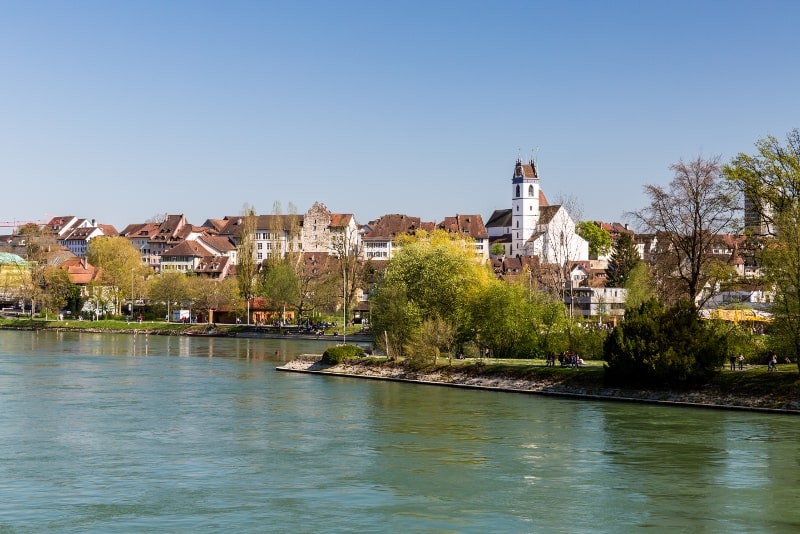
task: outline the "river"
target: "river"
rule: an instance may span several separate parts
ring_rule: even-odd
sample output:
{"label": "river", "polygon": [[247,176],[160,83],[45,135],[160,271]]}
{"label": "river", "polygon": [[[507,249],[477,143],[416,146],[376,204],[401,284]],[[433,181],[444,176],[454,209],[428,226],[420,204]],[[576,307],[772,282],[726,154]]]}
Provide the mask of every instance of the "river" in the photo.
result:
{"label": "river", "polygon": [[573,532],[800,532],[800,423],[797,416],[559,399],[537,396],[279,372],[274,368],[299,353],[320,352],[325,346],[315,341],[0,331],[0,532]]}

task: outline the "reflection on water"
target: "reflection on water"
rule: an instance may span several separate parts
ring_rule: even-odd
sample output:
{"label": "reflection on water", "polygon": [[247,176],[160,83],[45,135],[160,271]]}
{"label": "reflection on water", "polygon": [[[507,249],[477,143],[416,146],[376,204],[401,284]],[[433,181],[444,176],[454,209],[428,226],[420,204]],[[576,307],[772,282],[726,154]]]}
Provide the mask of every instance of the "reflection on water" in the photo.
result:
{"label": "reflection on water", "polygon": [[634,532],[638,531],[737,532],[797,532],[800,516],[794,505],[800,490],[800,428],[795,417],[583,401],[275,372],[275,366],[297,354],[323,352],[317,341],[13,332],[0,333],[0,532],[268,531],[467,532]]}

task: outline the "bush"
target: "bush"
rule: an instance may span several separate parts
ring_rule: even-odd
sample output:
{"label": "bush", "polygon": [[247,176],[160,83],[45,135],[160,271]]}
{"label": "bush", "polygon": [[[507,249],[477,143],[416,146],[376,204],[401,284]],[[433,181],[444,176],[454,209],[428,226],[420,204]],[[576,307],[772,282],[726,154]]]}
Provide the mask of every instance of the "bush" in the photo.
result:
{"label": "bush", "polygon": [[700,320],[694,306],[686,302],[682,302],[671,308],[666,308],[659,302],[652,300],[643,304],[637,309],[627,311],[625,321],[614,329],[604,342],[604,359],[607,363],[606,376],[610,383],[625,385],[687,386],[705,382],[718,372],[729,353],[728,339],[723,329],[713,322]]}
{"label": "bush", "polygon": [[330,365],[337,365],[343,363],[345,360],[364,356],[364,349],[355,345],[338,345],[326,349],[322,356],[321,361],[323,364]]}

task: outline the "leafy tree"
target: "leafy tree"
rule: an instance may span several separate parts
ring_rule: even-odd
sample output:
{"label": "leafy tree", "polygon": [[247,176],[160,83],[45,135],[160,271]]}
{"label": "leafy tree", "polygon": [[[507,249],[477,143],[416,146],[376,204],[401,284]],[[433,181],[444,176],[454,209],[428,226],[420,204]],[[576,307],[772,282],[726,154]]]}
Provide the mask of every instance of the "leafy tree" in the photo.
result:
{"label": "leafy tree", "polygon": [[[721,261],[713,254],[712,245],[718,235],[732,229],[738,207],[738,195],[720,176],[719,158],[706,160],[699,157],[689,163],[681,161],[669,167],[675,173],[668,190],[656,185],[645,185],[645,192],[650,199],[650,206],[631,214],[649,232],[656,233],[660,248],[653,254],[664,291],[663,299],[668,302],[677,302],[683,297],[696,304],[704,288],[714,288],[716,284],[714,265]],[[712,295],[710,291],[702,298],[707,299]]]}
{"label": "leafy tree", "polygon": [[69,273],[65,270],[54,266],[45,266],[41,272],[42,296],[42,301],[43,307],[47,313],[58,314],[60,310],[66,306],[75,288],[69,277]]}
{"label": "leafy tree", "polygon": [[473,300],[470,314],[476,342],[482,347],[487,347],[496,358],[513,358],[527,356],[526,352],[534,345],[537,326],[537,319],[528,289],[516,283],[511,283],[492,279]]}
{"label": "leafy tree", "polygon": [[505,250],[504,246],[500,243],[494,243],[490,248],[490,255],[495,256],[502,256],[505,254]]}
{"label": "leafy tree", "polygon": [[635,265],[628,274],[624,287],[627,291],[626,296],[626,309],[638,309],[641,305],[650,300],[657,298],[657,293],[647,265],[641,262]]}
{"label": "leafy tree", "polygon": [[717,372],[728,354],[727,336],[713,321],[701,321],[693,304],[684,300],[670,308],[655,300],[650,300],[636,309],[628,309],[624,322],[617,326],[606,339],[604,345],[604,359],[607,363],[606,374],[611,383],[626,385],[637,385],[676,386],[703,383]]}
{"label": "leafy tree", "polygon": [[227,278],[223,280],[219,280],[201,277],[188,277],[191,299],[192,297],[192,307],[203,314],[209,323],[213,322],[213,312],[222,307],[231,305],[236,302],[238,295],[238,289],[236,281],[232,278]]}
{"label": "leafy tree", "polygon": [[767,234],[774,235],[778,233],[775,219],[785,212],[794,208],[800,198],[800,129],[794,129],[787,134],[785,145],[781,145],[780,141],[771,135],[756,142],[757,154],[751,155],[741,153],[722,168],[722,175],[736,185],[765,225]]}
{"label": "leafy tree", "polygon": [[800,368],[800,288],[800,204],[800,130],[794,129],[788,133],[784,146],[776,137],[770,136],[757,142],[757,154],[751,155],[741,153],[722,169],[724,176],[739,188],[758,219],[745,221],[749,228],[756,228],[756,233],[774,237],[770,240],[756,234],[750,241],[755,262],[763,261],[762,268],[766,283],[774,289],[776,298],[772,311],[775,319],[773,324],[774,340],[778,348],[794,355]]}
{"label": "leafy tree", "polygon": [[266,298],[278,309],[297,309],[300,298],[300,289],[298,276],[292,263],[294,259],[292,255],[288,255],[282,259],[275,258],[264,263],[258,281],[258,293]]}
{"label": "leafy tree", "polygon": [[401,248],[388,264],[384,275],[377,285],[375,293],[371,299],[371,318],[377,341],[385,334],[396,354],[401,353],[413,338],[419,335],[424,321],[437,318],[449,324],[455,332],[455,342],[460,342],[468,336],[468,304],[476,293],[489,279],[489,271],[481,265],[466,240],[457,238],[443,231],[435,231],[430,233],[420,232],[416,235],[397,237]]}
{"label": "leafy tree", "polygon": [[619,237],[610,256],[606,272],[606,287],[625,287],[631,272],[641,262],[641,258],[635,246],[632,236],[626,233],[622,233]]}
{"label": "leafy tree", "polygon": [[[238,245],[237,268],[236,275],[239,293],[248,304],[255,295],[256,278],[258,265],[257,266],[255,245],[257,226],[257,216],[254,208],[245,205],[243,212],[243,223],[239,228],[237,237]],[[249,324],[249,313],[247,320]]]}
{"label": "leafy tree", "polygon": [[581,221],[576,226],[576,232],[589,243],[589,252],[590,256],[595,258],[606,254],[612,249],[612,243],[610,234],[604,229],[592,221]]}
{"label": "leafy tree", "polygon": [[375,338],[375,343],[386,351],[387,357],[396,359],[403,356],[405,349],[417,335],[423,321],[421,310],[409,298],[406,286],[399,280],[387,281],[383,280],[376,288],[370,298],[370,319]]}
{"label": "leafy tree", "polygon": [[87,254],[87,260],[97,268],[101,269],[101,283],[106,287],[115,306],[115,313],[120,314],[123,298],[128,297],[133,299],[134,283],[142,278],[143,273],[147,272],[147,266],[142,266],[140,252],[126,237],[97,237],[89,242]]}
{"label": "leafy tree", "polygon": [[189,300],[190,296],[190,291],[189,282],[186,275],[180,272],[173,270],[168,270],[152,278],[147,291],[148,299],[153,302],[164,303],[166,307],[167,320],[171,320],[171,308],[174,303],[180,303]]}

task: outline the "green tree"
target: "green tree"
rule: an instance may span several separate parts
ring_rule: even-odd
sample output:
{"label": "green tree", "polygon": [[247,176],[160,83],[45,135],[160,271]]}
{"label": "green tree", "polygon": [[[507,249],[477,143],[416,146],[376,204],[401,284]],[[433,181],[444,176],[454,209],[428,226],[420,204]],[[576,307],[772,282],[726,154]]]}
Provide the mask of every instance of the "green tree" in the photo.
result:
{"label": "green tree", "polygon": [[151,279],[147,289],[147,296],[150,301],[156,303],[164,303],[168,320],[171,320],[171,315],[172,306],[181,303],[190,299],[190,289],[188,280],[186,275],[175,270],[168,270]]}
{"label": "green tree", "polygon": [[723,168],[723,175],[742,192],[751,209],[745,214],[748,230],[755,234],[751,239],[754,262],[761,264],[766,284],[775,291],[776,297],[772,311],[774,315],[773,331],[775,347],[792,354],[797,359],[800,372],[800,288],[800,183],[800,130],[794,129],[787,134],[785,145],[772,135],[756,142],[757,152],[754,156],[741,153]]}
{"label": "green tree", "polygon": [[228,278],[221,280],[195,276],[188,278],[189,286],[193,309],[197,311],[203,315],[208,323],[214,322],[214,312],[220,308],[233,305],[238,300],[238,286],[236,282],[233,278]]}
{"label": "green tree", "polygon": [[[276,309],[283,310],[287,308],[297,310],[300,299],[300,282],[295,268],[292,264],[295,260],[294,256],[290,254],[282,259],[274,258],[264,263],[258,281],[258,293],[269,300]],[[285,316],[281,317],[285,322]]]}
{"label": "green tree", "polygon": [[43,268],[41,281],[42,287],[42,304],[45,311],[49,314],[57,315],[61,309],[67,305],[68,301],[74,290],[74,285],[70,279],[69,274],[66,270],[52,266],[47,266]]}
{"label": "green tree", "polygon": [[[471,246],[466,240],[457,238],[442,231],[435,231],[430,233],[420,232],[414,236],[398,237],[397,241],[401,247],[398,253],[389,261],[384,276],[377,284],[376,293],[377,299],[371,298],[371,314],[378,341],[383,331],[393,331],[393,341],[396,353],[405,350],[396,344],[406,345],[410,339],[419,334],[419,330],[425,320],[438,318],[449,324],[456,331],[455,342],[461,342],[468,334],[468,304],[476,293],[489,279],[489,271],[479,263],[479,259],[471,250]],[[387,320],[391,314],[404,328],[388,324]],[[389,303],[388,295],[400,299],[398,304]],[[390,310],[383,310],[382,306],[388,306]]]}
{"label": "green tree", "polygon": [[417,336],[423,322],[421,310],[408,297],[407,289],[401,280],[384,281],[378,284],[370,299],[370,315],[375,343],[384,350],[389,358],[396,359],[404,356],[405,350]]}
{"label": "green tree", "polygon": [[676,386],[703,383],[717,372],[728,354],[728,340],[723,330],[714,321],[701,321],[693,304],[684,300],[670,308],[652,299],[636,309],[628,309],[624,322],[617,326],[606,339],[604,345],[604,359],[607,363],[606,374],[611,383],[626,385],[637,385]]}
{"label": "green tree", "polygon": [[710,297],[717,284],[715,273],[722,272],[715,268],[721,260],[713,253],[713,245],[718,235],[732,230],[739,207],[739,198],[735,190],[720,178],[719,157],[708,160],[699,157],[689,162],[680,161],[669,167],[675,174],[668,189],[655,185],[645,185],[645,192],[650,199],[649,206],[630,215],[639,221],[646,231],[655,233],[659,243],[657,251],[653,253],[659,278],[659,287],[664,288],[661,298],[668,302],[676,303],[684,297],[694,304],[698,304]]}
{"label": "green tree", "polygon": [[[238,248],[236,277],[238,285],[239,294],[244,301],[249,304],[250,300],[255,296],[256,286],[256,279],[258,267],[255,248],[256,234],[258,222],[258,218],[253,207],[245,205],[243,212],[243,221],[238,230],[237,240]],[[249,325],[249,314],[248,312],[247,322]]]}
{"label": "green tree", "polygon": [[505,250],[504,246],[500,243],[494,243],[490,248],[490,255],[495,256],[502,256],[505,254]]}
{"label": "green tree", "polygon": [[581,221],[576,226],[576,230],[577,234],[587,241],[589,245],[589,251],[590,257],[596,258],[606,254],[612,249],[612,242],[610,234],[604,229],[592,221]]}
{"label": "green tree", "polygon": [[641,261],[640,256],[635,246],[632,236],[626,233],[622,233],[619,237],[612,251],[606,270],[606,287],[625,287],[631,272]]}
{"label": "green tree", "polygon": [[146,266],[142,266],[140,252],[126,237],[97,237],[89,242],[87,254],[87,260],[95,267],[101,269],[101,282],[105,287],[115,307],[115,313],[121,314],[122,301],[126,297],[133,299],[135,290],[135,282],[140,281],[148,270]]}
{"label": "green tree", "polygon": [[528,356],[527,352],[533,347],[537,328],[537,319],[528,289],[519,284],[506,282],[492,279],[474,299],[470,315],[476,341],[480,347],[488,348],[493,356],[499,358],[514,358]]}
{"label": "green tree", "polygon": [[657,298],[657,293],[647,265],[640,261],[636,266],[633,267],[629,273],[624,286],[626,290],[626,309],[638,309],[641,305],[650,300]]}

